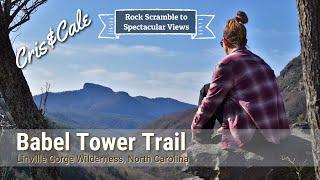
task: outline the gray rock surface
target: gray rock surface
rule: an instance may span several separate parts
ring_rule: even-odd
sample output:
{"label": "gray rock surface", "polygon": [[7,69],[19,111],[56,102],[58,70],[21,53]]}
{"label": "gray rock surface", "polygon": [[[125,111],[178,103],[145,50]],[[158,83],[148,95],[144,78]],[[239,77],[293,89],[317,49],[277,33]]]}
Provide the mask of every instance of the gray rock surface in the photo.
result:
{"label": "gray rock surface", "polygon": [[[307,134],[297,131],[286,140],[279,145],[272,144],[264,141],[263,137],[257,135],[249,144],[242,148],[231,150],[222,150],[219,143],[211,144],[207,144],[195,143],[186,150],[190,161],[185,170],[196,176],[193,178],[206,179],[272,179],[276,178],[287,179],[295,179],[303,175],[304,179],[313,179],[313,162],[311,150],[311,143],[308,138]],[[219,135],[214,137],[215,139],[219,139]]]}

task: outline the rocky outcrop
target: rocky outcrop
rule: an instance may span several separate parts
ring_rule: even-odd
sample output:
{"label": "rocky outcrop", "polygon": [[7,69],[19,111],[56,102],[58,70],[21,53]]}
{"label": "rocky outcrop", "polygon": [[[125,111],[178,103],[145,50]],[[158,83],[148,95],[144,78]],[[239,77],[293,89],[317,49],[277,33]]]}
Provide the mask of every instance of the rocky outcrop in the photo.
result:
{"label": "rocky outcrop", "polygon": [[278,84],[284,100],[285,108],[287,112],[288,117],[291,123],[294,123],[298,121],[302,121],[306,120],[306,98],[304,92],[303,80],[302,75],[302,65],[301,56],[298,56],[289,62],[281,72],[277,79]]}
{"label": "rocky outcrop", "polygon": [[[303,179],[313,179],[314,177],[313,166],[312,168],[313,162],[311,150],[311,144],[308,138],[308,135],[297,130],[293,135],[279,145],[265,142],[262,138],[258,136],[249,144],[242,148],[231,150],[225,150],[221,149],[220,144],[215,140],[214,144],[208,144],[196,143],[188,148],[187,153],[190,160],[188,165],[184,170],[196,176],[194,179],[270,179],[298,179],[303,176]],[[219,140],[218,134],[214,138]]]}

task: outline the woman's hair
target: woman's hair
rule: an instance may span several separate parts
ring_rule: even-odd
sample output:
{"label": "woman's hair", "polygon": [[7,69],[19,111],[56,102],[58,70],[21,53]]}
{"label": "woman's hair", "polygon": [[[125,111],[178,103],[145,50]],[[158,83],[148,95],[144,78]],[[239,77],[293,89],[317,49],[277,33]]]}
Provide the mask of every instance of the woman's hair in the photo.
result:
{"label": "woman's hair", "polygon": [[241,11],[238,11],[236,17],[233,18],[229,20],[228,21],[225,27],[223,35],[224,39],[226,39],[232,46],[237,48],[244,47],[246,46],[247,42],[247,36],[245,24],[248,22],[248,18],[245,12]]}

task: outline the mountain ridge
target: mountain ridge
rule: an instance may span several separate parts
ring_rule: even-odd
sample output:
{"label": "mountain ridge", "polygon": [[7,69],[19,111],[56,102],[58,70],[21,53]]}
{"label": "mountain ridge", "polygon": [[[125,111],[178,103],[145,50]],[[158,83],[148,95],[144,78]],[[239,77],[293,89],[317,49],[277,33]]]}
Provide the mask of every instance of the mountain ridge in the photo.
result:
{"label": "mountain ridge", "polygon": [[[195,107],[194,105],[186,103],[170,98],[157,97],[155,98],[150,98],[143,96],[138,96],[132,97],[126,92],[122,91],[114,92],[111,88],[92,83],[85,83],[82,89],[62,92],[48,92],[47,114],[49,118],[58,123],[69,126],[79,128],[137,128],[144,125],[146,122],[150,122],[166,114],[190,109]],[[41,94],[34,96],[35,103],[40,102]]]}

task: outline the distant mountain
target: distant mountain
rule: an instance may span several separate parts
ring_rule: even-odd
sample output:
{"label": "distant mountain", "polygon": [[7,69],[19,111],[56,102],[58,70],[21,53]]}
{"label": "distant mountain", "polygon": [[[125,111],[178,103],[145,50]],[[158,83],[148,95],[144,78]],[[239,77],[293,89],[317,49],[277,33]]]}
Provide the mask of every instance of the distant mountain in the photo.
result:
{"label": "distant mountain", "polygon": [[190,129],[192,120],[197,109],[195,108],[181,112],[173,113],[164,116],[160,118],[156,121],[143,127],[146,129]]}
{"label": "distant mountain", "polygon": [[[115,92],[110,88],[95,84],[89,83],[85,83],[82,89],[78,90],[55,93],[48,93],[47,112],[48,117],[59,124],[72,128],[137,128],[143,126],[147,123],[149,123],[166,114],[176,112],[180,112],[185,110],[194,108],[196,106],[185,103],[169,98],[149,98],[141,96],[131,97],[127,92]],[[40,95],[34,96],[34,100],[37,105],[40,101]]]}
{"label": "distant mountain", "polygon": [[[302,81],[302,70],[301,57],[299,56],[289,62],[281,72],[277,78],[277,82],[279,86],[284,102],[286,111],[288,115],[289,120],[291,124],[300,121],[305,121],[306,107],[304,89]],[[193,118],[196,111],[196,109],[192,109],[181,112],[169,114],[158,119],[158,120],[151,123],[143,128],[158,129],[189,129]]]}

